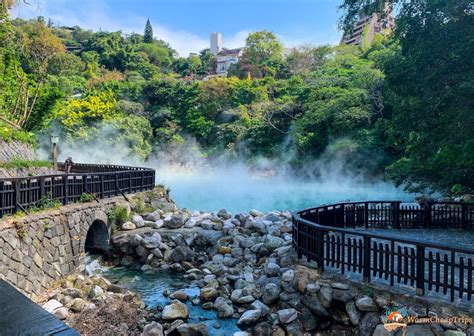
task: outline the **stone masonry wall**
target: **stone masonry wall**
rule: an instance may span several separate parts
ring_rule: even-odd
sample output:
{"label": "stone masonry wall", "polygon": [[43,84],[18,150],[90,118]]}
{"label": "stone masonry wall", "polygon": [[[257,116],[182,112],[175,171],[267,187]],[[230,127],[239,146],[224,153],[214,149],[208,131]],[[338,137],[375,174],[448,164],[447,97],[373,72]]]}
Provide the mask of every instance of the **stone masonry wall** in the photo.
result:
{"label": "stone masonry wall", "polygon": [[59,279],[71,273],[84,269],[85,250],[84,246],[89,228],[96,220],[100,220],[110,229],[107,217],[107,211],[117,205],[125,203],[124,199],[118,197],[96,202],[68,205],[56,210],[48,210],[37,214],[33,214],[20,218],[0,219],[0,278],[4,279],[33,299]]}

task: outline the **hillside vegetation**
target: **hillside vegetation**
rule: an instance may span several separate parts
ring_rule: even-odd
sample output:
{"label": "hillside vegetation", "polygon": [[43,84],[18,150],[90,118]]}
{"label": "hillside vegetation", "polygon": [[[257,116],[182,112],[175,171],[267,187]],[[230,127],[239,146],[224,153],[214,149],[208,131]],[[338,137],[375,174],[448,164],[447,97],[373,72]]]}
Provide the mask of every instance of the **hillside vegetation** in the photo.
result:
{"label": "hillside vegetation", "polygon": [[[100,140],[105,144],[124,143],[130,155],[145,159],[154,151],[168,151],[186,146],[187,139],[195,139],[209,158],[225,155],[251,161],[259,156],[288,162],[296,171],[316,159],[322,162],[338,159],[348,169],[374,177],[384,177],[413,190],[431,189],[456,193],[468,192],[474,190],[474,45],[473,10],[468,1],[396,1],[399,7],[396,29],[390,34],[376,37],[372,44],[361,47],[303,46],[284,58],[282,45],[272,32],[262,31],[249,34],[241,61],[231,69],[227,77],[205,77],[214,74],[215,59],[208,49],[186,58],[181,57],[164,41],[154,39],[148,23],[145,35],[116,32],[95,32],[77,27],[56,27],[42,17],[28,21],[8,18],[7,0],[0,0],[0,134],[4,139],[17,137],[28,141],[54,128],[69,142]],[[390,1],[346,0],[343,5],[346,14],[344,23],[349,27],[361,11],[377,11]]]}

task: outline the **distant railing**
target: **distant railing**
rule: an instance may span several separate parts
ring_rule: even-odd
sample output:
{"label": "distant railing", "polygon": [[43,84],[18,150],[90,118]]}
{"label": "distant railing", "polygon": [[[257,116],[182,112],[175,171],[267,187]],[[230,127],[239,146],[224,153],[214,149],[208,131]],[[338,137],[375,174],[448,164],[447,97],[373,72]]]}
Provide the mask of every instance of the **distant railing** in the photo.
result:
{"label": "distant railing", "polygon": [[[415,287],[417,295],[423,295],[426,290],[440,292],[446,296],[449,290],[450,301],[454,301],[456,295],[461,299],[471,300],[473,293],[473,268],[474,250],[451,245],[431,242],[421,240],[400,238],[393,234],[373,233],[370,228],[393,229],[395,234],[398,229],[461,229],[470,230],[474,229],[474,205],[454,202],[438,202],[421,205],[385,201],[383,202],[355,202],[330,205],[304,210],[293,214],[293,245],[298,254],[298,258],[306,257],[310,261],[314,260],[320,269],[331,268],[355,277],[361,277],[364,282],[370,282],[379,279],[386,281],[391,287],[397,284]],[[354,230],[361,227],[368,230]]]}
{"label": "distant railing", "polygon": [[0,178],[0,217],[13,214],[18,211],[26,211],[30,208],[37,206],[46,199],[56,200],[63,205],[80,201],[82,195],[89,194],[97,199],[101,199],[153,189],[155,182],[155,170],[147,168],[112,165],[101,165],[76,163],[72,167],[70,173],[65,173],[65,168],[63,164],[59,164],[59,169],[62,173],[50,175],[44,175],[14,178]]}

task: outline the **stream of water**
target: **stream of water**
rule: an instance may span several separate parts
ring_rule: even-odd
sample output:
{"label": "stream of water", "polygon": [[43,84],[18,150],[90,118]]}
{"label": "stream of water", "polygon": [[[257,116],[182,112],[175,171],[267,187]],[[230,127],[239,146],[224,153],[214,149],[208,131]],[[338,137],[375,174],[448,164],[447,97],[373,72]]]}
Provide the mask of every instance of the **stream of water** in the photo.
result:
{"label": "stream of water", "polygon": [[200,291],[198,287],[189,281],[183,278],[183,274],[166,271],[157,271],[150,273],[144,273],[138,270],[122,267],[106,267],[101,265],[99,256],[87,256],[86,262],[87,266],[86,269],[88,274],[93,275],[100,275],[119,285],[124,287],[134,292],[139,293],[144,303],[152,310],[158,306],[163,307],[169,303],[170,299],[164,295],[165,290],[169,290],[173,291],[183,289],[187,294],[190,299],[186,302],[189,313],[188,323],[206,323],[210,335],[222,336],[229,335],[240,330],[237,326],[237,319],[232,318],[228,319],[218,319],[216,310],[205,310],[199,305],[192,305],[191,299],[199,296]]}

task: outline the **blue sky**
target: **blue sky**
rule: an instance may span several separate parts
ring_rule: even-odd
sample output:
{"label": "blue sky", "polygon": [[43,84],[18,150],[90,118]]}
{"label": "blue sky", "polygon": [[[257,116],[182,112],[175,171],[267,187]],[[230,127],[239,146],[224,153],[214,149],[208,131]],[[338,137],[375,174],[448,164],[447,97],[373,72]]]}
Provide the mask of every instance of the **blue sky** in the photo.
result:
{"label": "blue sky", "polygon": [[150,17],[154,30],[155,36],[168,42],[184,57],[190,52],[196,52],[209,46],[209,34],[214,31],[222,32],[224,46],[229,48],[242,46],[249,32],[265,29],[275,32],[286,46],[292,47],[304,44],[337,44],[342,33],[337,29],[337,23],[341,13],[337,9],[342,0],[141,0],[29,0],[29,5],[21,4],[11,15],[26,18],[41,15],[63,25],[76,25],[95,30],[138,32],[142,33],[146,19]]}

